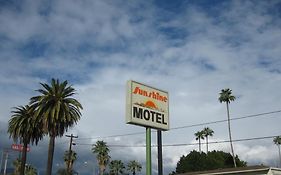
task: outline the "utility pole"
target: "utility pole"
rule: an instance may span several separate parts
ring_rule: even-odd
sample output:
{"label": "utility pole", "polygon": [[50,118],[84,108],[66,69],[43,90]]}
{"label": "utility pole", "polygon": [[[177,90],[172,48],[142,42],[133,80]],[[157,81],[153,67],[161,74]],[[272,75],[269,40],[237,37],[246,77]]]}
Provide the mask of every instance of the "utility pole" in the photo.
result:
{"label": "utility pole", "polygon": [[4,150],[2,150],[1,160],[0,165],[0,175],[2,174],[2,167],[4,154]]}
{"label": "utility pole", "polygon": [[74,145],[73,140],[73,138],[78,138],[78,136],[74,136],[73,134],[69,135],[66,135],[66,137],[70,137],[69,152],[67,166],[67,174],[70,175],[71,173],[70,165],[70,161],[72,153],[72,145]]}
{"label": "utility pole", "polygon": [[6,175],[7,164],[8,158],[8,151],[6,151],[5,163],[4,168],[4,175]]}

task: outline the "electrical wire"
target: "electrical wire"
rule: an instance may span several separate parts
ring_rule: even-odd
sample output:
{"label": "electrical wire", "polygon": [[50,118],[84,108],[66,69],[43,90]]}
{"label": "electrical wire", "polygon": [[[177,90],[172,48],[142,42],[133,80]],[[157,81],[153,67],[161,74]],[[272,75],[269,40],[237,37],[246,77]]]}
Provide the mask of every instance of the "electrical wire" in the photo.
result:
{"label": "electrical wire", "polygon": [[[233,142],[240,142],[247,141],[258,140],[267,139],[271,139],[278,136],[274,135],[276,136],[269,136],[257,137],[249,138],[237,139],[231,141]],[[162,147],[171,147],[186,146],[190,146],[199,145],[199,143],[180,143],[176,144],[163,144]],[[146,145],[116,145],[108,144],[109,147],[123,147],[121,148],[128,147],[146,147]],[[208,142],[208,144],[215,144],[226,143],[231,142],[228,140],[223,140],[219,141],[216,141]],[[86,146],[92,145],[94,144],[84,143],[76,143],[77,145]],[[157,147],[157,145],[151,145],[151,147]],[[202,145],[206,144],[206,142],[203,142]]]}
{"label": "electrical wire", "polygon": [[[102,136],[87,138],[79,138],[75,140],[84,140],[99,139],[103,138],[103,139],[107,138],[122,137],[136,135],[144,134],[146,132],[137,132],[133,133],[121,134],[116,135]],[[186,128],[190,128],[194,127],[207,125],[220,123],[227,122],[227,119],[223,119],[225,120],[220,120],[208,122],[196,124],[182,126],[170,128],[170,130],[168,131],[182,129]],[[243,116],[241,117],[232,118],[229,120],[233,121],[236,120],[240,120],[249,118],[253,118],[267,115],[271,114],[280,113],[281,111],[281,110],[275,110],[277,111],[273,111],[261,113],[250,115]],[[153,131],[151,132],[155,132],[157,131]]]}

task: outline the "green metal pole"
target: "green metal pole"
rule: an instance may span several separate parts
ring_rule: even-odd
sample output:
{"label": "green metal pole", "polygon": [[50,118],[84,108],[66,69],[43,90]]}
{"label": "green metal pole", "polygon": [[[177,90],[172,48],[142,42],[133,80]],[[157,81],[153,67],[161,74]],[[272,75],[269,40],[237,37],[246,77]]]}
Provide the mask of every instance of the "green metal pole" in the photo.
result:
{"label": "green metal pole", "polygon": [[152,172],[151,167],[151,129],[147,127],[146,130],[146,175],[151,175]]}

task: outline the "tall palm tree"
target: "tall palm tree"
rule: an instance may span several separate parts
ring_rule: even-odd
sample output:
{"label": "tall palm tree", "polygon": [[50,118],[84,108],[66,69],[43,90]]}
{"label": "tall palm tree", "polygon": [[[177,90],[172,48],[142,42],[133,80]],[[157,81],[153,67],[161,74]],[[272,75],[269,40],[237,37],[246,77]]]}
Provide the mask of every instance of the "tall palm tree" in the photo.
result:
{"label": "tall palm tree", "polygon": [[234,167],[236,167],[236,163],[234,151],[232,141],[231,130],[230,121],[229,106],[230,102],[235,100],[236,98],[236,97],[232,95],[232,90],[228,88],[224,89],[222,89],[220,93],[219,99],[220,103],[224,102],[226,103],[227,113],[228,125],[229,137],[231,149],[233,159]]}
{"label": "tall palm tree", "polygon": [[204,135],[205,138],[206,136],[206,153],[208,153],[208,140],[209,136],[213,136],[214,132],[213,130],[208,127],[206,127],[203,129]]}
{"label": "tall palm tree", "polygon": [[[69,171],[72,172],[73,165],[75,161],[77,158],[77,153],[75,151],[71,150],[69,153],[69,151],[65,151],[64,158],[65,163],[66,165],[66,169],[69,164]],[[70,161],[69,159],[70,157]]]}
{"label": "tall palm tree", "polygon": [[9,120],[8,127],[8,132],[10,135],[10,139],[11,137],[15,140],[19,140],[21,144],[22,142],[23,144],[23,149],[21,161],[20,171],[20,175],[24,175],[24,171],[26,162],[27,152],[27,147],[29,143],[35,144],[37,145],[40,139],[41,140],[42,139],[44,134],[42,129],[41,123],[34,120],[34,108],[28,105],[25,106],[23,106],[15,107],[15,110],[11,112],[13,113],[11,117],[13,117]]}
{"label": "tall palm tree", "polygon": [[279,160],[280,162],[279,161],[280,165],[279,165],[281,168],[281,155],[280,150],[281,140],[281,136],[276,136],[275,138],[274,136],[273,142],[278,146],[279,156]]}
{"label": "tall palm tree", "polygon": [[136,172],[140,172],[142,168],[141,163],[140,165],[137,161],[133,160],[134,161],[130,161],[127,166],[127,169],[130,173],[131,171],[133,175],[137,174],[136,173]]}
{"label": "tall palm tree", "polygon": [[96,144],[93,145],[92,150],[93,153],[96,154],[97,159],[100,171],[99,172],[100,175],[103,175],[104,172],[108,163],[109,163],[110,158],[109,153],[110,151],[106,143],[107,142],[101,141],[97,141]]}
{"label": "tall palm tree", "polygon": [[196,136],[196,140],[200,141],[199,142],[199,151],[201,154],[201,139],[204,139],[204,132],[203,131],[199,131],[194,134]]}
{"label": "tall palm tree", "polygon": [[80,118],[81,114],[80,110],[83,109],[81,104],[74,98],[71,97],[75,94],[75,90],[72,86],[68,85],[67,81],[62,82],[62,83],[58,80],[52,79],[51,86],[45,83],[41,83],[42,89],[36,90],[41,94],[31,98],[31,105],[35,107],[36,111],[35,115],[37,120],[43,121],[44,128],[48,134],[50,138],[49,145],[47,166],[46,175],[52,175],[52,166],[53,158],[55,143],[55,138],[63,136],[63,135],[68,129],[70,127],[77,123]]}
{"label": "tall palm tree", "polygon": [[125,167],[122,161],[120,160],[114,160],[110,162],[109,166],[110,170],[110,174],[115,175],[123,174],[124,172]]}

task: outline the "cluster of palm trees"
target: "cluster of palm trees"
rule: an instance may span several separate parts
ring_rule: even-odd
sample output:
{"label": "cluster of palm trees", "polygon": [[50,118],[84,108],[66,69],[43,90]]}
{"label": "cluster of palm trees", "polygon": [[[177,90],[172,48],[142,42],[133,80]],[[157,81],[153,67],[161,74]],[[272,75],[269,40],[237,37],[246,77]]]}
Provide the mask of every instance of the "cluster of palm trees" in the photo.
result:
{"label": "cluster of palm trees", "polygon": [[213,130],[208,127],[205,127],[203,130],[199,131],[194,134],[196,136],[196,140],[200,141],[199,142],[199,150],[200,154],[202,152],[201,149],[201,140],[204,140],[206,137],[206,152],[207,154],[209,150],[208,149],[208,143],[209,143],[208,141],[210,136],[213,136],[214,132]]}
{"label": "cluster of palm trees", "polygon": [[[102,175],[104,174],[107,166],[109,164],[110,175],[115,175],[124,174],[124,173],[126,169],[124,163],[120,160],[114,160],[110,161],[111,156],[110,158],[109,151],[110,153],[109,147],[108,147],[106,142],[102,141],[97,141],[96,144],[93,145],[92,150],[93,153],[96,154],[97,161],[99,166],[99,174]],[[142,168],[142,167],[137,161],[133,160],[134,161],[130,161],[127,165],[127,171],[132,173],[134,175],[138,172],[140,172]]]}
{"label": "cluster of palm trees", "polygon": [[36,96],[31,97],[28,105],[15,107],[13,111],[12,110],[12,115],[8,125],[8,132],[12,138],[16,141],[20,140],[20,143],[23,143],[23,150],[21,163],[20,170],[20,175],[24,175],[26,160],[26,156],[27,148],[28,144],[38,144],[39,140],[43,139],[44,135],[48,135],[50,139],[49,142],[48,157],[47,164],[46,175],[52,175],[52,166],[55,143],[55,138],[60,137],[71,127],[78,122],[81,116],[82,105],[72,96],[75,95],[75,89],[65,81],[61,82],[57,79],[52,79],[50,85],[46,83],[40,83],[41,89],[35,90],[40,94]]}

